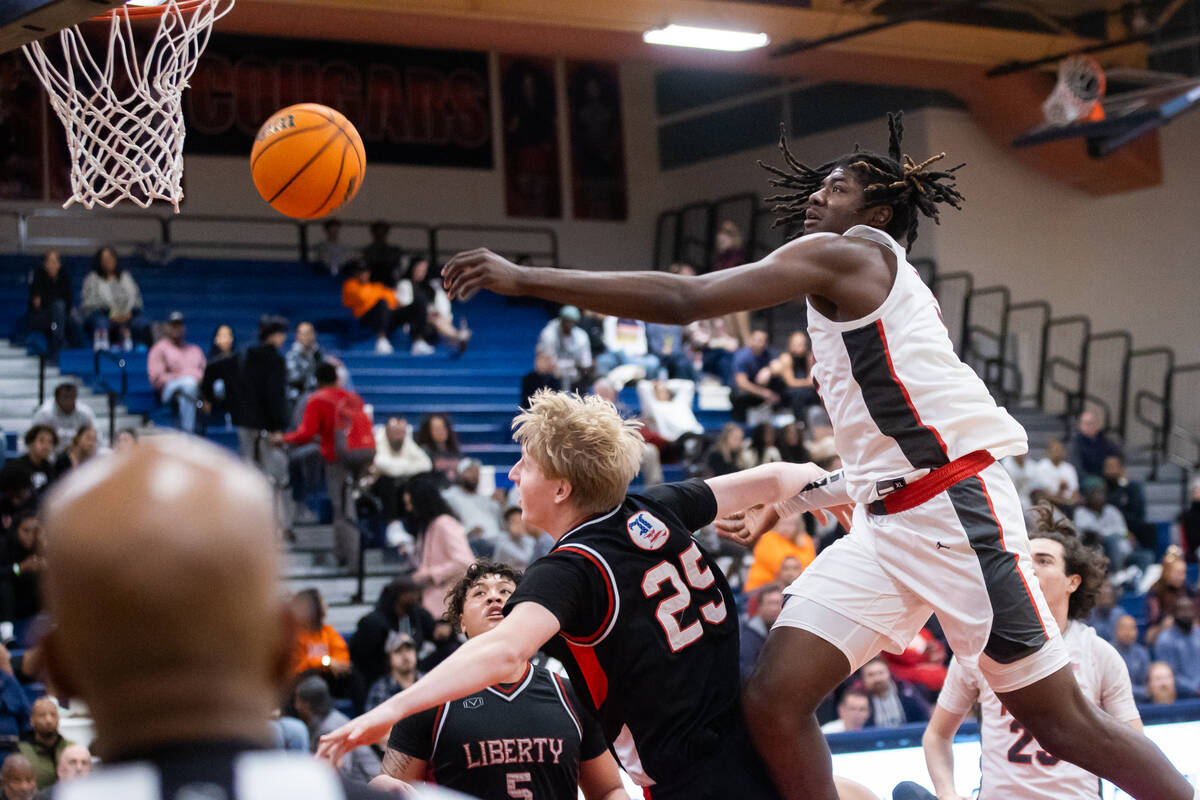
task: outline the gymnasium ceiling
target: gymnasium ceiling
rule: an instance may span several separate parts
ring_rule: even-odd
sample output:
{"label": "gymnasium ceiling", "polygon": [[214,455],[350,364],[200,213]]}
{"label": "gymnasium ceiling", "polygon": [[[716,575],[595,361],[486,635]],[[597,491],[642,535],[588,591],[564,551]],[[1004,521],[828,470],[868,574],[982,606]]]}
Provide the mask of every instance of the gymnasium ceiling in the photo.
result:
{"label": "gymnasium ceiling", "polygon": [[[1140,40],[1096,54],[1106,68],[1146,69],[1159,42],[1153,26],[1175,24],[1181,16],[1195,21],[1200,0],[719,0],[239,0],[234,12],[219,24],[220,31],[300,38],[317,38],[635,62],[784,75],[802,80],[877,83],[947,90],[959,96],[984,128],[1006,145],[1016,134],[1040,121],[1039,104],[1051,87],[1053,64],[992,78],[986,72],[1002,65],[1048,58],[1084,47],[1142,36]],[[1151,134],[1101,162],[1087,160],[1082,141],[1074,141],[1013,152],[1017,157],[1084,190],[1103,194],[1151,185],[1161,180],[1156,136]],[[759,51],[735,54],[646,45],[641,32],[670,23],[768,32],[772,45]],[[804,50],[803,43],[900,18],[912,20]],[[799,52],[780,52],[789,45]]]}

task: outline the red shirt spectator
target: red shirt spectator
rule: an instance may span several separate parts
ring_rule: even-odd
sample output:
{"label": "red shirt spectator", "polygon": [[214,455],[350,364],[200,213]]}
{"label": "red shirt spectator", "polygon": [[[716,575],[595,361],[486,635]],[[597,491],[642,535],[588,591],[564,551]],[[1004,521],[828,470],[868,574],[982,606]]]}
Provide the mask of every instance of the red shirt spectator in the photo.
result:
{"label": "red shirt spectator", "polygon": [[351,449],[374,448],[375,444],[373,431],[369,419],[363,411],[363,401],[358,395],[335,385],[328,385],[320,388],[310,396],[305,408],[301,422],[297,429],[284,435],[283,440],[289,444],[304,444],[319,436],[322,458],[329,464],[338,460],[336,434],[340,431],[346,432],[346,446]]}

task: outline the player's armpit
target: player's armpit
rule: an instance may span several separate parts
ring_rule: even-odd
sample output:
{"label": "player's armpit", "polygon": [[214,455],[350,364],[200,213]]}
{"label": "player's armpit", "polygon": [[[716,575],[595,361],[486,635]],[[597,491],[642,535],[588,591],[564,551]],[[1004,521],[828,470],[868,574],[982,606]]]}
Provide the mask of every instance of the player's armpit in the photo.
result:
{"label": "player's armpit", "polygon": [[392,778],[409,783],[423,780],[427,769],[427,762],[404,753],[388,746],[382,760],[382,772]]}

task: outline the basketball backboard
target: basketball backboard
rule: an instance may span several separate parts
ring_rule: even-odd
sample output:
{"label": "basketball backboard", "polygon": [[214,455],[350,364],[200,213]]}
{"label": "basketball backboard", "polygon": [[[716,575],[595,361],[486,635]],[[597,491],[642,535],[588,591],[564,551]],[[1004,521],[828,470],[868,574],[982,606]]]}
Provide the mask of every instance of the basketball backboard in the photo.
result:
{"label": "basketball backboard", "polygon": [[1081,121],[1063,126],[1043,125],[1028,131],[1012,141],[1015,147],[1025,147],[1072,138],[1086,139],[1089,155],[1097,159],[1108,155],[1146,132],[1163,126],[1180,114],[1195,107],[1200,100],[1200,78],[1176,78],[1140,88],[1110,94],[1101,101],[1106,118],[1098,121]]}
{"label": "basketball backboard", "polygon": [[4,0],[0,5],[0,53],[12,51],[28,43],[52,34],[65,27],[73,25],[105,12],[114,7],[124,5],[126,0]]}

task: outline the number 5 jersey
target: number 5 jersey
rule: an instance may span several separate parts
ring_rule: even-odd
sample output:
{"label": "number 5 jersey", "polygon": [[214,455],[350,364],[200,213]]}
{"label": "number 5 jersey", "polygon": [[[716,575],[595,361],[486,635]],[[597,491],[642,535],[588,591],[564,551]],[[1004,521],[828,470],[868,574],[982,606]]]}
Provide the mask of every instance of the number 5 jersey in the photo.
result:
{"label": "number 5 jersey", "polygon": [[[976,667],[955,658],[951,660],[947,678],[936,704],[955,714],[967,714],[976,701],[980,704],[981,769],[982,775],[978,800],[1006,800],[1019,797],[1025,800],[1070,800],[1100,797],[1100,779],[1075,765],[1055,758],[1043,750],[1034,738],[1009,714]],[[1078,621],[1070,621],[1063,634],[1074,674],[1084,696],[1119,722],[1126,723],[1139,718],[1126,665],[1114,648],[1095,633],[1094,629]]]}
{"label": "number 5 jersey", "polygon": [[629,495],[619,507],[584,522],[561,537],[549,554],[532,564],[505,609],[533,601],[555,614],[562,628],[542,649],[564,663],[582,703],[590,706],[624,768],[639,785],[677,783],[743,730],[739,697],[737,610],[726,579],[690,534],[713,521],[717,510],[714,495],[702,480],[655,486],[638,495]]}

